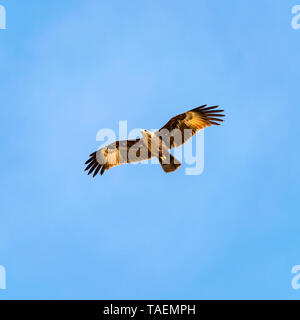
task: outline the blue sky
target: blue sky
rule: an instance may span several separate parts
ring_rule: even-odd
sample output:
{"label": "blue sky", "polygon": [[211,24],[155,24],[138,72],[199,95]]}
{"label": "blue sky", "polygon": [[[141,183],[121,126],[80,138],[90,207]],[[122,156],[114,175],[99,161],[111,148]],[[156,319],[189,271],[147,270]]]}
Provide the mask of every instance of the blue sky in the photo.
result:
{"label": "blue sky", "polygon": [[[0,224],[0,265],[5,266],[7,274],[7,290],[0,290],[0,299],[300,299],[300,292],[292,289],[292,266],[300,264],[299,161],[299,120],[300,116],[299,73],[300,30],[293,30],[291,25],[293,1],[223,1],[219,0],[177,1],[124,1],[68,0],[34,1],[0,0],[7,10],[7,30],[0,30],[1,162],[2,170]],[[186,176],[183,168],[167,176],[159,166],[129,165],[115,168],[94,180],[83,173],[83,165],[90,153],[97,149],[96,132],[102,128],[117,129],[119,120],[127,120],[129,128],[158,128],[172,116],[201,104],[222,105],[227,116],[223,127],[208,128],[205,132],[205,170],[201,176]]]}

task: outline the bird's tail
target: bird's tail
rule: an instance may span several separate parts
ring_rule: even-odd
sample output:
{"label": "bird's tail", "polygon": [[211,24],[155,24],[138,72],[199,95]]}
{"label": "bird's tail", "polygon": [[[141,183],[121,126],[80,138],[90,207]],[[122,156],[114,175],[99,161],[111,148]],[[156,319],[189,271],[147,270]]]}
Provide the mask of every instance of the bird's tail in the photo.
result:
{"label": "bird's tail", "polygon": [[160,164],[163,170],[167,173],[172,172],[178,169],[181,165],[181,164],[172,154],[168,153],[163,156],[160,156],[159,159]]}

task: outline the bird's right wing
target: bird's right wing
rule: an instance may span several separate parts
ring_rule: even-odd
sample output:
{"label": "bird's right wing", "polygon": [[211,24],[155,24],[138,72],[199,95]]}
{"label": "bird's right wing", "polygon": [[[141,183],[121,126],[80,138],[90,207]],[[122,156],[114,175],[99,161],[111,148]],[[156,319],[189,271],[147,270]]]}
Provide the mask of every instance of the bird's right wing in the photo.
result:
{"label": "bird's right wing", "polygon": [[122,164],[136,162],[146,160],[152,157],[150,152],[141,139],[137,139],[135,140],[127,140],[117,141],[108,146],[101,149],[91,154],[89,160],[85,163],[87,166],[85,171],[89,170],[87,175],[93,174],[93,178],[100,172],[101,176],[107,170],[111,168]]}

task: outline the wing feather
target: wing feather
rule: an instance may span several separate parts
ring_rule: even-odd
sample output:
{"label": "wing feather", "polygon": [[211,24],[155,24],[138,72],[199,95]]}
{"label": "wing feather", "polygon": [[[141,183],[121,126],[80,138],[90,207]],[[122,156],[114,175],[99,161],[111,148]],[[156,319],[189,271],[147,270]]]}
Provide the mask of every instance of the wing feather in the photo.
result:
{"label": "wing feather", "polygon": [[137,139],[135,140],[129,140],[117,141],[91,154],[90,157],[86,162],[87,168],[86,166],[85,171],[89,170],[88,175],[93,174],[93,178],[100,172],[101,176],[107,170],[111,168],[122,164],[136,162],[145,160],[151,158],[150,152],[141,139]]}
{"label": "wing feather", "polygon": [[203,105],[181,114],[174,117],[155,134],[161,136],[166,145],[171,148],[178,147],[185,143],[194,135],[199,131],[209,126],[214,125],[219,125],[223,121],[222,117],[224,117],[223,110],[218,109],[218,106],[207,107],[207,105]]}

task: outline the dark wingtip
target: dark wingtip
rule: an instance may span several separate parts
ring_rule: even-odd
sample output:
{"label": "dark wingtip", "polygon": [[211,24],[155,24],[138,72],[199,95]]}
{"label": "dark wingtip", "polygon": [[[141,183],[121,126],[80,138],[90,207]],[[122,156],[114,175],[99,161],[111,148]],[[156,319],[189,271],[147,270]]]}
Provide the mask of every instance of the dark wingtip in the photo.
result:
{"label": "dark wingtip", "polygon": [[95,162],[88,173],[89,176],[94,170],[95,170],[98,165],[98,164],[99,163]]}
{"label": "dark wingtip", "polygon": [[89,163],[85,169],[85,171],[89,170],[95,163],[95,161],[91,161],[93,162]]}
{"label": "dark wingtip", "polygon": [[210,122],[211,120],[215,121],[218,121],[222,122],[225,120],[213,117],[211,117],[209,118]]}
{"label": "dark wingtip", "polygon": [[90,157],[85,163],[86,166],[85,171],[88,171],[89,169],[88,175],[91,175],[93,172],[93,177],[94,179],[99,172],[101,168],[102,170],[101,169],[102,174],[100,175],[104,174],[102,173],[104,165],[98,162],[96,157],[97,151],[90,155]]}
{"label": "dark wingtip", "polygon": [[90,163],[94,158],[92,157],[85,162],[86,165]]}
{"label": "dark wingtip", "polygon": [[201,110],[205,112],[211,110],[216,109],[220,106],[212,106],[210,107],[202,108]]}
{"label": "dark wingtip", "polygon": [[222,124],[212,121],[210,121],[211,124],[219,126],[220,125]]}
{"label": "dark wingtip", "polygon": [[102,166],[103,165],[99,164],[96,169],[93,175],[93,178],[95,178],[95,177],[98,173]]}
{"label": "dark wingtip", "polygon": [[104,173],[106,168],[104,167],[106,166],[102,166],[101,173],[100,171],[101,177]]}
{"label": "dark wingtip", "polygon": [[195,111],[200,110],[206,107],[208,105],[204,105],[197,107],[189,111]]}
{"label": "dark wingtip", "polygon": [[214,106],[202,108],[199,109],[199,113],[203,115],[206,120],[212,125],[220,125],[224,120],[220,118],[226,117],[224,116],[226,115],[221,113],[225,111],[221,109],[217,109],[220,107],[217,105],[215,106]]}

